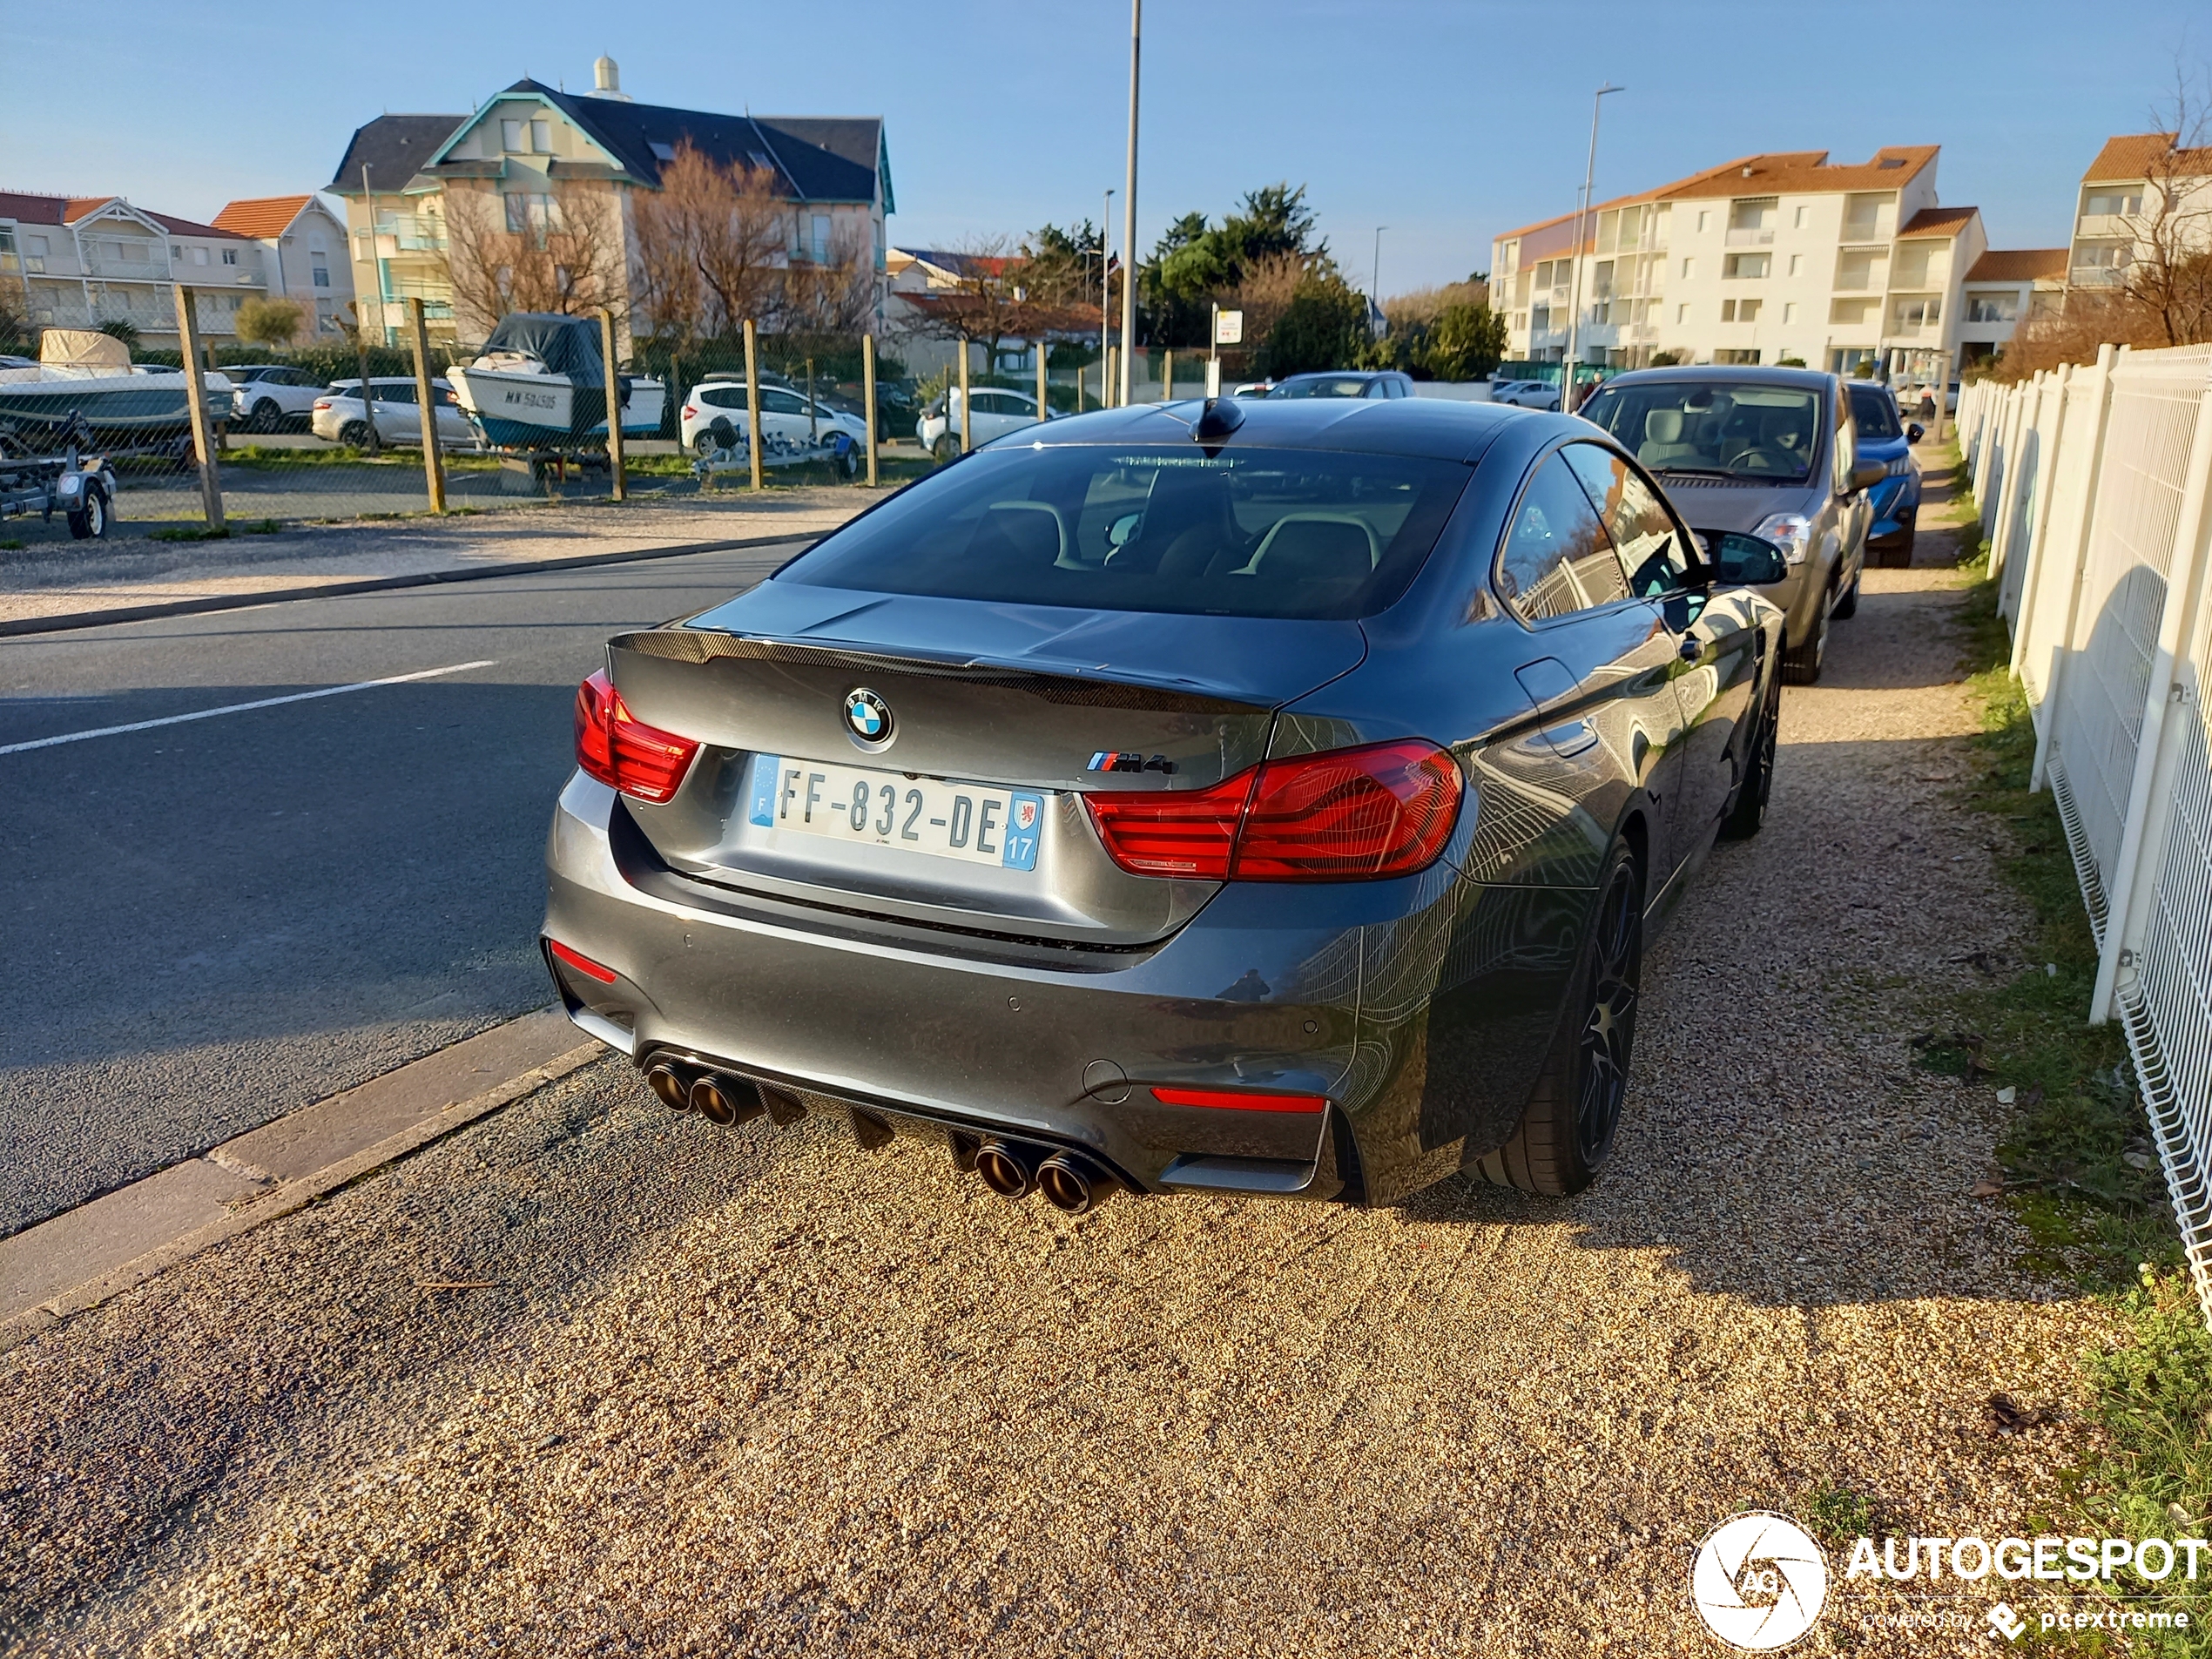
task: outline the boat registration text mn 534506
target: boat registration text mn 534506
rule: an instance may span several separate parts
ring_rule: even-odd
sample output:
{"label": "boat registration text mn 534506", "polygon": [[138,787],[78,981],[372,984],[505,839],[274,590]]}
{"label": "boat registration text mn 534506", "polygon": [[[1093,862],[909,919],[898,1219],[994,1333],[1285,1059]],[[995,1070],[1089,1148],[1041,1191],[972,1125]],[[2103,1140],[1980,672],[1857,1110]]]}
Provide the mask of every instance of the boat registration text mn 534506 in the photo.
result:
{"label": "boat registration text mn 534506", "polygon": [[950,781],[759,753],[752,759],[748,819],[758,827],[892,847],[1027,872],[1035,869],[1045,808],[1042,792]]}

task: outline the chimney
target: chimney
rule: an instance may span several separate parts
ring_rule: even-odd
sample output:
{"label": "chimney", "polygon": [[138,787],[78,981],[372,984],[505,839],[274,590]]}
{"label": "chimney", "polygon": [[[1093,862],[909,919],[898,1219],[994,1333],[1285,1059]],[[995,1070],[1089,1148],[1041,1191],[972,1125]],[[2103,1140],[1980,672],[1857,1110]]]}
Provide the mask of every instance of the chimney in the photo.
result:
{"label": "chimney", "polygon": [[609,56],[603,54],[595,60],[593,96],[616,101],[631,101],[628,95],[620,91],[618,64]]}

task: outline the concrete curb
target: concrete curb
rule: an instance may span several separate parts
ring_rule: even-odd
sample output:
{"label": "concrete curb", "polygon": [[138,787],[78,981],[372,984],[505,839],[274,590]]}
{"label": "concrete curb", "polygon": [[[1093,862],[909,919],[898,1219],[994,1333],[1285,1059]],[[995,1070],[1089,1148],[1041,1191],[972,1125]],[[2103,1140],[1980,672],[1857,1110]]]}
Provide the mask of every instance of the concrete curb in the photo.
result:
{"label": "concrete curb", "polygon": [[[182,1232],[125,1261],[110,1263],[90,1276],[0,1322],[0,1354],[19,1346],[75,1314],[91,1309],[208,1249],[291,1214],[538,1090],[550,1083],[612,1052],[600,1042],[588,1041],[466,1099],[447,1106],[364,1149],[260,1193],[227,1201],[230,1214]],[[92,1203],[128,1202],[132,1193],[190,1165],[179,1165]],[[249,1186],[258,1171],[226,1160],[218,1147],[207,1160],[220,1169],[235,1170]],[[17,1246],[77,1212],[66,1212],[5,1242]],[[322,1101],[288,1116],[294,1118],[322,1111],[332,1103]],[[435,1054],[412,1064],[423,1067],[441,1058]],[[401,1078],[414,1067],[402,1067],[385,1078]]]}
{"label": "concrete curb", "polygon": [[327,583],[294,588],[206,596],[162,603],[37,617],[0,620],[0,638],[73,631],[138,621],[245,608],[302,599],[341,596],[665,558],[699,553],[786,545],[800,550],[829,532],[813,531],[790,535],[719,540],[640,550]]}

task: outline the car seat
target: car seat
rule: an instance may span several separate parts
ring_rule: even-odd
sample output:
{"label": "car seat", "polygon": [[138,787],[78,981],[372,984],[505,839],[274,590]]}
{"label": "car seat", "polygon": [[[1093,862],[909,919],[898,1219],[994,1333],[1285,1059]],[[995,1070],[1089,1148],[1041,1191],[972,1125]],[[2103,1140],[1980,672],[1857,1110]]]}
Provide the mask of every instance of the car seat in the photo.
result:
{"label": "car seat", "polygon": [[1248,564],[1232,574],[1265,577],[1280,582],[1366,580],[1379,562],[1379,550],[1372,529],[1364,520],[1347,515],[1307,513],[1285,515],[1271,528]]}
{"label": "car seat", "polygon": [[1660,468],[1675,462],[1704,458],[1696,443],[1684,440],[1689,423],[1684,412],[1677,408],[1653,408],[1644,416],[1644,441],[1637,449],[1637,460],[1646,467]]}
{"label": "car seat", "polygon": [[1244,561],[1248,545],[1236,524],[1225,475],[1211,469],[1163,468],[1157,473],[1136,534],[1106,556],[1106,567],[1119,573],[1157,574],[1170,579],[1190,579]]}

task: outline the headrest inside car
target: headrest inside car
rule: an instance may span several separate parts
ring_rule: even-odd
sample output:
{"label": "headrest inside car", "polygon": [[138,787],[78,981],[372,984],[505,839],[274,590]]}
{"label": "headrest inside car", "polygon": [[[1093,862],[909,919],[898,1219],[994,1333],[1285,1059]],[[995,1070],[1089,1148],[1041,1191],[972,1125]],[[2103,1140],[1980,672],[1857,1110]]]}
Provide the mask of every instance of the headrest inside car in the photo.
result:
{"label": "headrest inside car", "polygon": [[1645,420],[1645,437],[1647,441],[1662,443],[1673,443],[1680,441],[1684,423],[1683,412],[1678,409],[1655,408],[1648,412]]}

